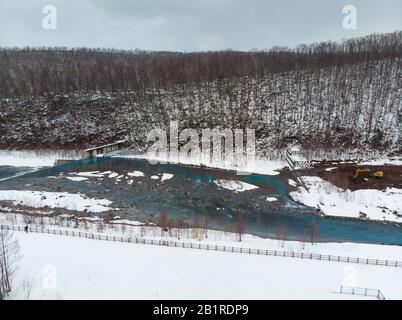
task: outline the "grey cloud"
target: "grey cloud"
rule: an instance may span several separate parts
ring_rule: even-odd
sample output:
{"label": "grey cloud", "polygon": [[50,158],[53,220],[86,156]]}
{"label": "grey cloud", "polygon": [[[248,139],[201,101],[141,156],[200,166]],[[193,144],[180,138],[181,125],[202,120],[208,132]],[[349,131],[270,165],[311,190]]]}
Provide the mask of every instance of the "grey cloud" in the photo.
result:
{"label": "grey cloud", "polygon": [[[294,46],[300,43],[347,38],[365,35],[374,32],[390,32],[402,29],[402,2],[398,0],[384,0],[380,2],[373,0],[303,0],[200,0],[194,1],[184,0],[49,0],[0,0],[0,46],[24,46],[111,47],[127,49],[174,50],[187,51],[230,48],[239,50],[266,49],[276,45],[286,46]],[[41,28],[42,8],[45,4],[54,4],[58,10],[58,29],[54,31],[46,31]],[[347,4],[356,5],[358,12],[358,30],[350,31],[342,29],[342,7]]]}

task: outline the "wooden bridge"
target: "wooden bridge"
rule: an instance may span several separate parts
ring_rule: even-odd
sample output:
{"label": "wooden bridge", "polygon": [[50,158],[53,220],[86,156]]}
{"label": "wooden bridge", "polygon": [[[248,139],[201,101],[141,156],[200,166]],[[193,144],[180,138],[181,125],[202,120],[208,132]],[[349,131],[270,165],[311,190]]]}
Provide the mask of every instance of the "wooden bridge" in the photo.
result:
{"label": "wooden bridge", "polygon": [[127,141],[125,140],[122,140],[109,144],[95,147],[84,150],[82,158],[83,159],[91,158],[101,154],[103,154],[119,150],[125,147]]}

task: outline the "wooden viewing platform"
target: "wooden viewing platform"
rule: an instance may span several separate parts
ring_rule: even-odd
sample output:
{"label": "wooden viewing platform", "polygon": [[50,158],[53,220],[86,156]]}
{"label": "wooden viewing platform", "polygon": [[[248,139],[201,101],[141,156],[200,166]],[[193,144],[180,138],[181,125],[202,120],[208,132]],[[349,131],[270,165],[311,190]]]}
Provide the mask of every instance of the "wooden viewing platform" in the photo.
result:
{"label": "wooden viewing platform", "polygon": [[307,185],[303,179],[298,173],[297,170],[304,169],[306,169],[310,167],[310,163],[304,156],[301,151],[298,147],[292,147],[286,150],[286,160],[289,165],[289,169],[295,178],[297,182],[303,186],[308,193],[309,191]]}

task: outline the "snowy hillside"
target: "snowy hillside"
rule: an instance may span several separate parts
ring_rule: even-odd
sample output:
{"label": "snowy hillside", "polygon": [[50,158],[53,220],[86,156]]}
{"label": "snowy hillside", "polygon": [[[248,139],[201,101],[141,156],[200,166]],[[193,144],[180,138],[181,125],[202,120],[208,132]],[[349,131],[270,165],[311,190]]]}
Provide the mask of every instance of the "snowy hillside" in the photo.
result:
{"label": "snowy hillside", "polygon": [[[249,65],[251,57],[243,56],[233,67],[239,74],[224,76],[229,70],[221,56],[204,56],[210,65],[214,62],[222,64],[222,77],[201,77],[205,70],[198,66],[201,80],[188,75],[182,79],[172,71],[170,86],[155,85],[140,89],[121,90],[117,85],[109,87],[96,77],[91,81],[107,86],[101,91],[90,90],[79,85],[82,75],[71,74],[76,84],[70,88],[66,83],[62,83],[63,92],[32,96],[6,97],[0,100],[0,148],[33,149],[53,147],[57,149],[79,149],[127,138],[138,148],[146,148],[146,135],[153,128],[168,129],[169,121],[179,120],[179,129],[188,128],[210,128],[255,129],[259,153],[275,155],[296,139],[306,151],[310,148],[335,150],[339,153],[350,151],[361,154],[382,151],[387,152],[400,149],[402,138],[401,116],[402,112],[402,73],[399,49],[402,32],[375,38],[375,41],[358,40],[337,44],[322,44],[323,50],[332,50],[333,55],[329,57],[312,44],[310,50],[316,54],[306,59],[302,49],[295,49],[293,59],[284,54],[279,58],[277,67],[271,66],[274,53],[270,53],[261,61],[262,73],[241,72],[240,61]],[[20,52],[13,58],[13,52],[6,51],[4,55],[14,63],[23,57],[33,55],[46,56],[46,51],[40,53]],[[15,72],[21,77],[25,76],[23,60]],[[71,58],[68,52],[61,52],[67,62]],[[188,67],[196,67],[197,62],[189,63]],[[382,41],[388,45],[378,47]],[[265,59],[270,62],[269,66],[264,64]],[[98,55],[95,51],[86,55]],[[105,59],[105,65],[111,62]]]}
{"label": "snowy hillside", "polygon": [[[145,92],[76,93],[59,96],[49,96],[0,100],[0,112],[2,116],[0,146],[4,148],[40,148],[79,148],[127,138],[140,148],[145,147],[146,135],[150,130],[157,127],[168,128],[169,121],[178,120],[181,128],[256,128],[258,150],[271,152],[285,147],[288,142],[297,139],[304,146],[320,148],[337,148],[339,152],[356,148],[366,150],[391,150],[397,148],[401,138],[400,118],[402,107],[402,98],[400,60],[388,60],[380,62],[322,69],[317,71],[274,75],[260,79],[240,79],[176,87],[171,90],[149,90]],[[363,72],[370,68],[370,78]],[[354,73],[354,79],[349,79],[349,73]]]}

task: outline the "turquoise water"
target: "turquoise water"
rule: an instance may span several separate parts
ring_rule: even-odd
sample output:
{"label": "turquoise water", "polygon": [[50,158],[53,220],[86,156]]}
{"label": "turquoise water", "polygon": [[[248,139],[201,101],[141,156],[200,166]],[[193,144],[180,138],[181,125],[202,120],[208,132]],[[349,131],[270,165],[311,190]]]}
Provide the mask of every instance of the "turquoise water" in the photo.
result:
{"label": "turquoise water", "polygon": [[20,167],[14,167],[4,166],[0,166],[0,180],[6,179],[14,176],[21,173],[30,171],[31,169],[32,168]]}
{"label": "turquoise water", "polygon": [[[402,230],[398,225],[375,222],[340,220],[317,216],[314,209],[293,202],[288,195],[287,175],[273,176],[258,175],[236,176],[236,173],[219,170],[166,164],[153,165],[144,160],[112,158],[97,158],[77,161],[66,165],[45,169],[10,180],[0,182],[0,189],[26,189],[50,191],[81,192],[91,197],[111,199],[115,206],[121,208],[117,214],[123,218],[148,222],[156,222],[161,211],[167,211],[170,218],[181,219],[188,227],[200,222],[212,229],[231,231],[236,230],[238,212],[245,214],[245,232],[264,237],[276,238],[280,235],[290,240],[299,240],[321,242],[342,242],[346,241],[381,244],[395,244],[402,245]],[[146,177],[141,184],[129,185],[124,181],[115,185],[115,180],[110,179],[76,182],[61,178],[51,179],[47,177],[62,173],[83,171],[112,171],[123,174],[134,170],[143,171]],[[257,185],[258,189],[237,193],[219,187],[212,181],[216,179],[239,180]],[[171,173],[175,177],[164,182],[151,180],[148,176],[159,173]],[[266,200],[267,196],[274,196],[279,200],[270,204]]]}

